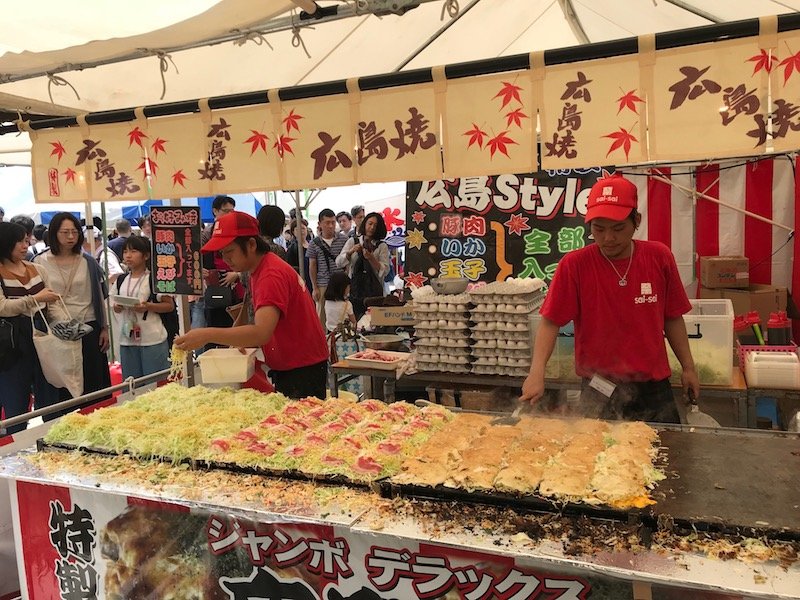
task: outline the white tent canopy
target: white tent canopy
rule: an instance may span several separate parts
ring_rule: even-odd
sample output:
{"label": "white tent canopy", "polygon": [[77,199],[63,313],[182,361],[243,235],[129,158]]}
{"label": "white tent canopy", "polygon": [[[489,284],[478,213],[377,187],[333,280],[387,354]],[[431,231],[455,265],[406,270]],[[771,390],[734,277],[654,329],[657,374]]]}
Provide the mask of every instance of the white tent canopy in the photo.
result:
{"label": "white tent canopy", "polygon": [[[800,0],[749,0],[743,3],[726,0],[461,0],[460,12],[450,18],[445,0],[361,0],[347,3],[318,0],[319,7],[337,6],[342,11],[419,4],[404,14],[378,16],[368,13],[332,21],[299,21],[297,4],[308,4],[312,0],[176,0],[166,3],[156,0],[109,4],[104,0],[82,0],[67,3],[50,0],[29,0],[5,23],[0,40],[0,94],[0,109],[42,112],[52,100],[56,107],[49,113],[108,110],[364,76],[561,47],[768,15],[800,11]],[[245,32],[284,29],[293,22],[298,25],[297,36],[290,30],[277,31],[245,41]],[[159,51],[169,51],[165,72],[166,92],[163,99]],[[225,39],[230,41],[183,50],[168,49]],[[76,69],[137,54],[141,57],[90,68]],[[63,78],[48,85],[48,72]]]}

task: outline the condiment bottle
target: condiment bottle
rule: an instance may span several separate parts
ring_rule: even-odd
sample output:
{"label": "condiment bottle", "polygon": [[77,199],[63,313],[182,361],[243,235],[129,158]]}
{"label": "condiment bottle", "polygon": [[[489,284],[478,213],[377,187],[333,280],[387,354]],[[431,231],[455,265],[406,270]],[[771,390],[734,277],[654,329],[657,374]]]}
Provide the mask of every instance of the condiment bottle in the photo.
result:
{"label": "condiment bottle", "polygon": [[783,320],[777,312],[771,312],[767,325],[767,340],[769,345],[776,346],[786,346],[789,342],[786,329]]}
{"label": "condiment bottle", "polygon": [[758,341],[755,336],[749,324],[748,324],[744,315],[739,315],[734,317],[734,332],[738,341],[742,345],[757,345]]}
{"label": "condiment bottle", "polygon": [[747,324],[751,327],[752,331],[755,336],[758,345],[765,345],[763,334],[761,328],[761,320],[759,315],[757,311],[751,311],[747,313],[745,319]]}

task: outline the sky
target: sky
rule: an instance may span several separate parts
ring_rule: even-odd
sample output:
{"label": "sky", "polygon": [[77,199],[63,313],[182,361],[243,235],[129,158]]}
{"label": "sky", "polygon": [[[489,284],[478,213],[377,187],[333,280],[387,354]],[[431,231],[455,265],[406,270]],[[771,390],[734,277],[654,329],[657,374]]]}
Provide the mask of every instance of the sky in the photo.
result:
{"label": "sky", "polygon": [[[0,207],[4,208],[6,219],[18,214],[33,215],[38,212],[60,210],[83,211],[84,204],[36,204],[34,200],[30,167],[9,166],[0,168]],[[349,211],[354,204],[363,204],[368,201],[394,197],[405,194],[406,186],[405,182],[363,184],[358,186],[336,187],[323,190],[310,207],[308,220],[313,224],[319,211],[326,207],[336,212],[344,210]],[[294,195],[279,191],[277,204],[288,214],[290,208],[294,207]],[[266,194],[262,192],[253,194],[260,203],[266,204]],[[95,214],[99,214],[99,203],[94,203]],[[135,202],[127,201],[119,204],[131,205]],[[107,203],[107,209],[115,203]]]}

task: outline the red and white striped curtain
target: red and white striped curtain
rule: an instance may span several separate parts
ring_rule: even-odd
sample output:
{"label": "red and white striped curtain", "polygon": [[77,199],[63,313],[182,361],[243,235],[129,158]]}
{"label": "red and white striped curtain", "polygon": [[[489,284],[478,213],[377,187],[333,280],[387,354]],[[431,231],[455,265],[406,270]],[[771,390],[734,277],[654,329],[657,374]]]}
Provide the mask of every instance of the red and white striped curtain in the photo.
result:
{"label": "red and white striped curtain", "polygon": [[623,171],[637,184],[642,223],[637,237],[663,242],[673,250],[684,283],[687,287],[696,282],[699,256],[728,255],[744,255],[750,259],[750,283],[771,284],[800,290],[800,246],[790,236],[789,230],[758,220],[699,196],[695,200],[692,191],[762,216],[794,230],[800,218],[795,208],[800,202],[800,185],[797,180],[800,173],[800,159],[777,155],[773,158],[745,163],[732,161],[700,166],[677,166]]}

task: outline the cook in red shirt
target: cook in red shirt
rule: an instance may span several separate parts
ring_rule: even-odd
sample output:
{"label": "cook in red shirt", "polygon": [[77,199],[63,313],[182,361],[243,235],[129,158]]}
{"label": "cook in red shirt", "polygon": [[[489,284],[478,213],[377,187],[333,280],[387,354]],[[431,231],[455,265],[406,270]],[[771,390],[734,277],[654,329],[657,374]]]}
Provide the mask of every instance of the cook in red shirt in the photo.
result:
{"label": "cook in red shirt", "polygon": [[671,372],[664,342],[665,337],[682,365],[681,381],[685,390],[691,389],[699,397],[699,381],[690,350],[683,315],[691,309],[671,251],[661,243],[632,239],[641,221],[635,184],[619,175],[599,179],[590,192],[585,220],[589,224],[595,243],[565,255],[560,262],[541,310],[542,320],[536,336],[530,372],[523,386],[522,399],[536,403],[543,395],[545,367],[555,346],[559,328],[574,320],[576,373],[582,378],[581,411],[586,416],[599,418],[641,420],[659,422],[680,422],[669,381]]}
{"label": "cook in red shirt", "polygon": [[267,243],[260,237],[258,223],[255,218],[245,213],[234,211],[218,218],[214,225],[212,237],[202,248],[203,252],[221,251],[223,259],[236,272],[248,271],[251,275],[250,284],[255,317],[254,323],[230,328],[206,328],[194,329],[175,339],[175,346],[190,351],[211,343],[235,347],[262,347],[276,390],[292,398],[311,396],[325,398],[328,354],[326,339],[313,302],[302,280],[290,265],[269,250]]}

